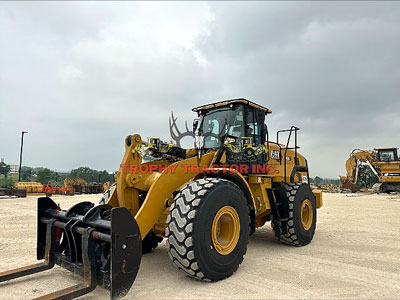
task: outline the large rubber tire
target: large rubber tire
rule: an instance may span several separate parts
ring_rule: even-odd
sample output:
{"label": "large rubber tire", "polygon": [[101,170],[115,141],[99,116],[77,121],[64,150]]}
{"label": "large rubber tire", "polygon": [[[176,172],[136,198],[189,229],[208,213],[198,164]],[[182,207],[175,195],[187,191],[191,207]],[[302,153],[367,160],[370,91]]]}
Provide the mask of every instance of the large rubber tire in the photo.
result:
{"label": "large rubber tire", "polygon": [[[313,238],[315,232],[316,226],[317,215],[315,198],[309,185],[300,183],[284,183],[281,187],[282,191],[281,195],[287,197],[283,200],[288,202],[288,221],[284,222],[279,225],[280,230],[278,231],[282,234],[276,238],[281,242],[285,244],[297,246],[304,246],[310,243]],[[312,207],[312,219],[310,227],[307,230],[303,225],[301,219],[301,209],[303,202],[307,200],[308,199]],[[273,222],[270,223],[276,235],[276,229]],[[281,233],[287,231],[286,235]],[[286,226],[286,228],[282,228],[282,226]]]}
{"label": "large rubber tire", "polygon": [[[193,277],[208,281],[217,281],[231,276],[238,268],[242,261],[247,249],[249,233],[249,210],[246,199],[238,186],[230,181],[218,178],[209,178],[192,181],[178,192],[170,209],[170,214],[167,219],[168,227],[166,228],[167,244],[169,248],[169,256],[177,267]],[[212,239],[213,220],[219,210],[229,205],[236,211],[240,225],[238,241],[231,252],[225,255],[220,254],[215,248]]]}

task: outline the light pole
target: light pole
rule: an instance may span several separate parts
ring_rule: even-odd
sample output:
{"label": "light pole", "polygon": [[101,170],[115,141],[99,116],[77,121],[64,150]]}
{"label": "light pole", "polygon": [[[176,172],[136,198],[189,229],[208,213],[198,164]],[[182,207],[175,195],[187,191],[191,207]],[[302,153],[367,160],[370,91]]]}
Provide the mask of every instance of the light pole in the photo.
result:
{"label": "light pole", "polygon": [[22,160],[22,156],[23,144],[24,134],[29,132],[22,131],[21,138],[21,143],[20,156],[19,171],[19,176],[18,181],[22,180],[21,179],[21,174]]}

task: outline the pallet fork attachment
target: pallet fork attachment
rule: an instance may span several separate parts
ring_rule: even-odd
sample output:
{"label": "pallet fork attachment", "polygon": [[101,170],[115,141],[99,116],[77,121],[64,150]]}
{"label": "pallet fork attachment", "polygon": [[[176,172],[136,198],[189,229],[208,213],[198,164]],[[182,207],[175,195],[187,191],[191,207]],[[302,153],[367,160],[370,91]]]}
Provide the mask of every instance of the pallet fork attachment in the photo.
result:
{"label": "pallet fork attachment", "polygon": [[35,299],[72,299],[88,293],[95,289],[98,284],[109,290],[111,299],[117,299],[126,295],[134,282],[140,265],[142,249],[139,227],[130,213],[124,208],[113,208],[108,205],[95,206],[89,202],[82,202],[75,205],[66,211],[59,210],[57,204],[48,197],[40,197],[38,201],[37,260],[44,259],[44,262],[39,263],[0,273],[0,282],[6,281],[50,269],[56,264],[82,276],[84,282],[46,295]]}

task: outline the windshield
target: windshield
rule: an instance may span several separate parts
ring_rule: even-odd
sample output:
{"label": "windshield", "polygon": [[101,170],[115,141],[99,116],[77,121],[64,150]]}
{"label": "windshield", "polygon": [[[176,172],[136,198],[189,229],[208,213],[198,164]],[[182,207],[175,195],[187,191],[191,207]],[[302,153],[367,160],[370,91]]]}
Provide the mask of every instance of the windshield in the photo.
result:
{"label": "windshield", "polygon": [[198,135],[203,137],[203,147],[207,149],[216,148],[221,147],[221,138],[227,134],[233,136],[239,137],[243,135],[243,107],[244,106],[240,105],[235,108],[226,107],[215,110],[213,110],[202,115],[200,122],[200,126],[198,131]]}

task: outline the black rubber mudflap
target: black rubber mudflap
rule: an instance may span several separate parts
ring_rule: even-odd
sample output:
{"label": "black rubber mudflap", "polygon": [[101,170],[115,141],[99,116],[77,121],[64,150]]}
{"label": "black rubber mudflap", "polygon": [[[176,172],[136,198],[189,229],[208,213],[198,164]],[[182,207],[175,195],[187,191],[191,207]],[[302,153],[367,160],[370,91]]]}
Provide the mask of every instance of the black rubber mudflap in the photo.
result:
{"label": "black rubber mudflap", "polygon": [[111,230],[112,236],[111,259],[111,268],[110,273],[111,285],[110,287],[111,299],[116,299],[125,296],[134,282],[138,272],[141,260],[142,252],[142,246],[139,228],[136,221],[128,211],[124,208],[113,208],[111,212]]}

